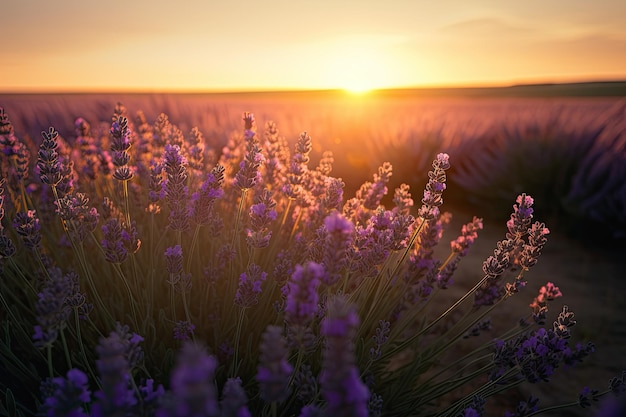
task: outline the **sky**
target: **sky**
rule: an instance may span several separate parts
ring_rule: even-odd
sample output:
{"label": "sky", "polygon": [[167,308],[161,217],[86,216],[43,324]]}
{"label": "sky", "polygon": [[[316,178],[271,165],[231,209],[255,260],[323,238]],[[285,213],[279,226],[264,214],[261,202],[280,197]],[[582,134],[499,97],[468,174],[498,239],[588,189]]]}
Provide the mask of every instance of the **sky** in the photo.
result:
{"label": "sky", "polygon": [[350,90],[435,86],[490,86],[543,82],[572,82],[596,80],[626,80],[626,1],[622,0],[475,0],[385,0],[262,0],[200,0],[163,2],[154,0],[2,0],[2,32],[0,70],[0,92],[89,91],[234,91],[344,88]]}

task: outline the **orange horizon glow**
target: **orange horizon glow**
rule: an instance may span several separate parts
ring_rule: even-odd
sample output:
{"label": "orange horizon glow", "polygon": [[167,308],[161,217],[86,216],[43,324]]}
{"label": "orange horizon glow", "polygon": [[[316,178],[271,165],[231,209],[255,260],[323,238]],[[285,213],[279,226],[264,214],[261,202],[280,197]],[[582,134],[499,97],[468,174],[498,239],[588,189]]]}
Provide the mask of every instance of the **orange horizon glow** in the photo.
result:
{"label": "orange horizon glow", "polygon": [[350,0],[338,4],[330,0],[296,6],[285,0],[274,0],[262,5],[246,0],[233,5],[208,3],[195,0],[167,7],[144,0],[129,2],[114,0],[105,4],[71,0],[59,3],[48,3],[37,0],[10,0],[2,7],[5,33],[17,34],[4,42],[0,93],[70,92],[227,92],[339,90],[362,94],[376,89],[494,87],[527,84],[626,80],[626,46],[626,3],[618,0],[601,0],[592,4],[555,0],[547,4],[538,0],[512,4],[482,0],[473,2],[471,7],[459,0],[445,0],[446,7],[417,0],[401,0],[387,5],[367,0],[358,2]]}

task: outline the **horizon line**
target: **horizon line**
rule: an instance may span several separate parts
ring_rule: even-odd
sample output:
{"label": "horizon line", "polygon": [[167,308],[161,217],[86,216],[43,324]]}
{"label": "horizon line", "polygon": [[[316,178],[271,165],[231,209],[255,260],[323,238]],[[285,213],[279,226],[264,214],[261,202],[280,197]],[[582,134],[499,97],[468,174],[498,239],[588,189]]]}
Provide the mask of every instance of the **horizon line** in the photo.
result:
{"label": "horizon line", "polygon": [[550,81],[524,82],[481,84],[477,83],[467,84],[440,84],[373,88],[362,92],[355,92],[342,88],[302,88],[288,87],[280,88],[216,89],[208,88],[204,89],[168,88],[161,89],[155,88],[134,89],[121,87],[117,88],[93,88],[89,89],[59,88],[0,90],[0,94],[11,95],[49,95],[58,94],[62,95],[115,94],[129,94],[133,95],[152,94],[184,94],[193,95],[212,94],[219,95],[301,93],[343,93],[353,95],[365,95],[389,92],[389,93],[407,91],[458,91],[485,90],[502,90],[529,87],[580,86],[596,84],[626,84],[626,78],[622,79],[603,79],[580,81]]}

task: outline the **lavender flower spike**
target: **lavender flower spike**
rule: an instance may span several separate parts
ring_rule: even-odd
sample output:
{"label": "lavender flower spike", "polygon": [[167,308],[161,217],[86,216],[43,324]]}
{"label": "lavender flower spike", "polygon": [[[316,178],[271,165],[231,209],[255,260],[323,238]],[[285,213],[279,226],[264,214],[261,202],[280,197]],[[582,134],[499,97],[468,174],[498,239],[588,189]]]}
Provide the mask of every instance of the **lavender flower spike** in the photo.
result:
{"label": "lavender flower spike", "polygon": [[99,344],[96,348],[99,358],[96,362],[100,377],[102,390],[95,393],[96,401],[91,409],[92,417],[105,417],[117,415],[127,415],[136,404],[137,400],[134,395],[134,391],[130,387],[130,368],[127,356],[128,343],[123,336],[114,331],[110,333],[109,337],[101,339]]}
{"label": "lavender flower spike", "polygon": [[219,412],[215,384],[213,380],[217,362],[215,358],[207,354],[204,348],[190,342],[186,342],[178,354],[176,364],[170,379],[172,392],[163,399],[162,406],[156,413],[156,417],[171,417],[192,416],[215,417],[219,416]]}
{"label": "lavender flower spike", "polygon": [[58,377],[53,379],[52,382],[55,386],[54,391],[49,397],[45,398],[40,410],[41,414],[47,417],[88,417],[88,414],[83,411],[83,404],[90,402],[91,394],[88,388],[88,378],[83,372],[74,368],[68,371],[66,378]]}
{"label": "lavender flower spike", "polygon": [[359,371],[355,364],[355,346],[354,341],[359,324],[359,319],[354,305],[349,304],[345,298],[338,297],[331,300],[328,304],[327,316],[321,323],[321,333],[326,339],[326,346],[323,353],[322,368],[320,375],[320,381],[322,389],[322,394],[327,403],[327,415],[339,417],[348,416],[364,417],[368,416],[368,402],[370,395],[369,390],[359,377]]}
{"label": "lavender flower spike", "polygon": [[288,290],[285,311],[285,320],[291,326],[308,326],[317,311],[319,297],[317,291],[321,278],[324,273],[324,269],[322,265],[312,262],[308,262],[304,267],[297,264],[288,284]]}
{"label": "lavender flower spike", "polygon": [[448,153],[440,153],[432,163],[433,169],[428,174],[429,180],[424,191],[421,208],[418,211],[419,216],[426,220],[431,220],[436,218],[436,214],[435,209],[443,204],[443,200],[442,196],[443,192],[446,188],[446,177],[445,170],[450,168]]}
{"label": "lavender flower spike", "polygon": [[260,396],[266,403],[276,402],[280,403],[286,400],[290,394],[289,379],[293,371],[293,367],[289,363],[287,359],[289,352],[287,347],[285,338],[281,334],[282,328],[278,326],[273,326],[269,325],[263,334],[260,346],[260,361],[256,378],[259,383]]}
{"label": "lavender flower spike", "polygon": [[223,389],[221,405],[221,413],[220,417],[252,417],[246,405],[248,401],[247,396],[241,384],[241,378],[229,378],[226,382]]}

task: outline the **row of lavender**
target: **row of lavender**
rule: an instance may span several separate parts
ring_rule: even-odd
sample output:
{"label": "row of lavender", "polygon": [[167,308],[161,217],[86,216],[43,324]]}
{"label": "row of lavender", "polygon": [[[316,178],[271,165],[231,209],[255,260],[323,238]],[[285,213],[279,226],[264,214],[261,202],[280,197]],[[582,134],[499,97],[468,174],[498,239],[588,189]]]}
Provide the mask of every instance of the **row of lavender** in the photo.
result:
{"label": "row of lavender", "polygon": [[[395,176],[390,183],[395,189],[402,182],[421,186],[421,172],[427,171],[433,154],[444,151],[455,156],[455,162],[447,176],[452,186],[447,198],[450,203],[471,204],[485,216],[504,215],[517,194],[525,192],[536,197],[537,207],[554,228],[588,239],[596,235],[601,239],[624,239],[626,235],[626,103],[623,98],[439,98],[362,96],[356,99],[336,93],[237,95],[124,95],[123,100],[133,108],[143,108],[151,121],[164,111],[186,132],[198,125],[215,148],[221,148],[228,141],[241,109],[258,108],[261,119],[275,119],[292,146],[302,126],[307,126],[309,134],[316,139],[312,156],[316,160],[325,148],[343,156],[334,166],[334,173],[343,179],[350,194],[360,186],[360,182],[384,161],[394,161]],[[16,114],[13,121],[19,132],[37,138],[42,127],[53,125],[65,136],[72,136],[74,115],[81,114],[95,124],[110,108],[116,97],[109,95],[17,95],[5,97],[5,102]]]}
{"label": "row of lavender", "polygon": [[[312,140],[305,132],[298,137],[293,152],[272,121],[259,136],[253,115],[245,112],[243,133],[233,134],[223,150],[210,149],[199,128],[186,135],[162,113],[152,124],[140,113],[131,118],[123,105],[117,105],[107,130],[92,129],[86,120],[77,118],[75,137],[66,140],[53,128],[43,131],[40,144],[19,137],[3,109],[0,113],[0,145],[3,151],[0,202],[1,307],[4,335],[0,343],[1,372],[15,377],[0,381],[6,415],[113,415],[202,416],[287,415],[484,415],[486,398],[522,384],[548,380],[557,367],[574,365],[595,350],[592,344],[569,344],[574,315],[565,306],[554,322],[546,327],[548,303],[562,294],[551,282],[541,289],[525,319],[497,337],[482,335],[491,328],[487,315],[526,286],[525,274],[536,263],[550,232],[543,223],[533,221],[533,198],[519,194],[504,238],[483,265],[484,276],[465,295],[445,309],[439,308],[442,293],[451,285],[454,272],[482,228],[482,219],[474,218],[451,243],[449,257],[440,260],[433,255],[451,215],[440,211],[450,166],[448,154],[439,153],[433,161],[419,209],[412,214],[414,203],[408,184],[395,189],[390,210],[381,205],[394,169],[387,163],[349,199],[343,198],[344,182],[332,175],[334,156],[326,151],[315,168],[309,166]],[[584,388],[571,404],[586,407],[608,392],[624,392],[624,374],[601,392]],[[537,398],[525,399],[510,416],[530,415],[538,410]],[[466,346],[467,340],[482,336],[479,343]]]}

